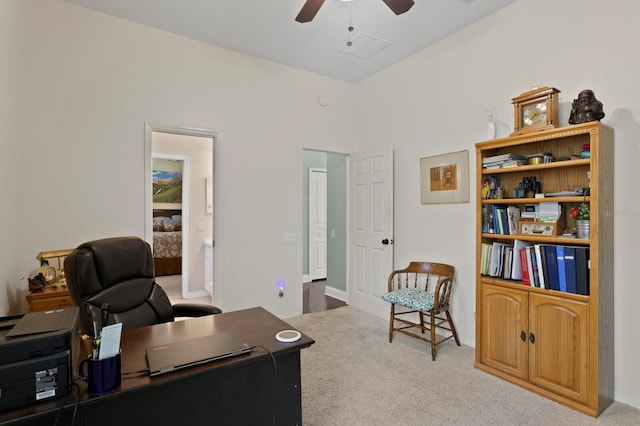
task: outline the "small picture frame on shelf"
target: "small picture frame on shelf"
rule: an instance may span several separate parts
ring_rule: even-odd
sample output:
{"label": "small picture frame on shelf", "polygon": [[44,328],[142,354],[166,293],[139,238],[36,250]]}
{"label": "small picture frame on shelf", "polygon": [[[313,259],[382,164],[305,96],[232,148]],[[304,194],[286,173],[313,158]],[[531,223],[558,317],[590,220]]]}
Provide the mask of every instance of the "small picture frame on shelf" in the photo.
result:
{"label": "small picture frame on shelf", "polygon": [[550,236],[558,236],[558,222],[542,222],[522,221],[518,221],[518,233],[521,235]]}
{"label": "small picture frame on shelf", "polygon": [[421,204],[450,203],[462,203],[469,202],[469,180],[468,163],[469,151],[465,150],[451,153],[428,157],[424,157],[420,159],[420,177],[421,199]]}

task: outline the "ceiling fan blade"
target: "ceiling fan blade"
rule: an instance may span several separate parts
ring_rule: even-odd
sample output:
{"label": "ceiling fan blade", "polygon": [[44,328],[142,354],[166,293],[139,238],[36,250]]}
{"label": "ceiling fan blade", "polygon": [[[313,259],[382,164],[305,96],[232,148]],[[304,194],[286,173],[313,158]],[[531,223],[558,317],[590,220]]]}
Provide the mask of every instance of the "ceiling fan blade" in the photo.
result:
{"label": "ceiling fan blade", "polygon": [[386,5],[397,15],[407,12],[414,4],[414,0],[383,0]]}
{"label": "ceiling fan blade", "polygon": [[307,0],[303,6],[301,10],[295,19],[297,22],[304,23],[312,21],[315,16],[320,8],[323,4],[325,0]]}

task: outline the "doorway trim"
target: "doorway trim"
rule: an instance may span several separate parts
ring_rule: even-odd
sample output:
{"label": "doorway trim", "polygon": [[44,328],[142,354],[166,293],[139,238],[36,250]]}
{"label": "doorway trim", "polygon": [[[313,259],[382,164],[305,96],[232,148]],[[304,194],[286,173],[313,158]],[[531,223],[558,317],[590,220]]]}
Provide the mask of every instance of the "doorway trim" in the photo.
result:
{"label": "doorway trim", "polygon": [[[212,155],[212,178],[214,182],[213,186],[215,189],[215,142],[221,133],[206,129],[154,124],[145,122],[145,138],[144,153],[145,157],[144,172],[145,197],[144,204],[144,236],[146,241],[153,247],[153,222],[152,218],[153,214],[152,187],[152,133],[155,132],[180,135],[204,137],[212,139],[213,146]],[[188,267],[189,263],[188,246],[183,238],[182,279],[182,296],[184,297],[189,294]],[[215,223],[212,223],[212,243],[215,257]],[[212,277],[213,284],[212,293],[212,300],[215,301],[215,270]],[[211,221],[215,220],[215,203],[214,202],[214,213]],[[184,164],[186,169],[188,164],[188,159]],[[184,228],[187,228],[189,218],[186,218],[187,223]],[[212,198],[215,200],[215,190]],[[194,296],[201,296],[201,294],[197,294]],[[185,219],[183,216],[183,224]]]}
{"label": "doorway trim", "polygon": [[[345,156],[347,170],[345,187],[347,202],[345,208],[345,212],[346,227],[347,231],[345,235],[347,247],[350,243],[348,230],[350,229],[350,208],[349,204],[350,194],[349,173],[351,152],[329,147],[307,146],[306,145],[301,147],[301,164],[304,169],[304,160],[306,151],[310,151],[319,152],[327,154],[336,154]],[[350,267],[350,255],[347,249],[345,257],[345,291],[331,287],[325,287],[325,294],[348,303]],[[303,274],[301,283],[310,282],[310,274]],[[301,257],[304,257],[304,245],[300,245]],[[301,210],[300,214],[303,215],[304,211],[303,202],[300,206]],[[331,265],[327,264],[328,269]],[[308,246],[308,241],[306,245]]]}
{"label": "doorway trim", "polygon": [[[327,168],[310,167],[309,170],[309,213],[308,222],[309,226],[308,241],[308,258],[309,277],[310,281],[318,279],[327,279],[327,241],[328,237],[327,220],[327,190],[326,186],[327,180]],[[317,192],[319,188],[315,185],[314,176],[323,176],[324,186],[323,184],[322,193]],[[318,217],[318,202],[322,203],[323,212],[321,218]],[[319,258],[318,248],[318,237],[322,242],[322,248],[323,252]],[[317,229],[318,219],[322,219],[324,227],[321,229]],[[322,267],[320,271],[318,269],[318,261],[322,262]]]}
{"label": "doorway trim", "polygon": [[[189,155],[165,153],[156,153],[152,152],[152,164],[154,159],[174,160],[182,162],[182,177],[183,181],[181,193],[182,201],[182,206],[181,208],[182,216],[181,220],[183,229],[187,230],[190,229],[189,219],[190,217],[190,201],[189,196],[190,168],[189,163],[190,159]],[[183,299],[189,292],[188,286],[189,280],[189,232],[182,232],[181,245],[181,294]],[[149,243],[153,249],[153,247],[153,229]],[[152,204],[152,212],[153,210],[153,202]]]}

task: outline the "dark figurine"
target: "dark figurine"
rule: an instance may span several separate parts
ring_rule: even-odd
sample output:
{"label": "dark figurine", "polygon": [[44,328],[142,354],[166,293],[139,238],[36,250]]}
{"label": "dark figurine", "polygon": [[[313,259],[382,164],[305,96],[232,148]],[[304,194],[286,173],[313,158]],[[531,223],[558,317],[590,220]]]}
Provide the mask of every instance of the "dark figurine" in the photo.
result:
{"label": "dark figurine", "polygon": [[34,293],[37,292],[42,292],[44,289],[46,285],[46,281],[44,276],[42,273],[38,273],[38,274],[34,276],[30,276],[28,279],[29,285],[29,291]]}
{"label": "dark figurine", "polygon": [[577,99],[573,101],[569,119],[569,124],[576,124],[601,120],[605,115],[603,108],[603,104],[595,98],[595,96],[592,90],[587,89],[580,92]]}

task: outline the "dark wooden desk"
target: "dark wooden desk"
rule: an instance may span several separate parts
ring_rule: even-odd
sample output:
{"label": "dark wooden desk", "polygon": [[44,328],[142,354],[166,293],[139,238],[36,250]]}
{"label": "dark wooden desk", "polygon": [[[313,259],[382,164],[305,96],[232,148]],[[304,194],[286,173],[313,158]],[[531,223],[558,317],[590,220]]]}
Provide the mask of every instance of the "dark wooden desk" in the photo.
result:
{"label": "dark wooden desk", "polygon": [[[314,340],[303,334],[299,341],[287,344],[278,342],[274,337],[277,331],[293,328],[261,307],[128,330],[122,334],[122,383],[119,388],[105,395],[94,397],[88,396],[86,383],[78,380],[79,403],[76,424],[81,425],[216,425],[301,425],[301,413],[300,350],[313,344]],[[148,374],[126,375],[126,373],[146,369],[145,348],[171,342],[190,339],[226,331],[235,331],[249,346],[262,346],[274,355],[277,371],[274,367],[272,358],[264,349],[256,348],[247,354],[151,378]],[[55,399],[0,414],[0,424],[52,425],[63,400]],[[63,414],[58,424],[70,425],[76,391],[72,391],[64,400]]]}

